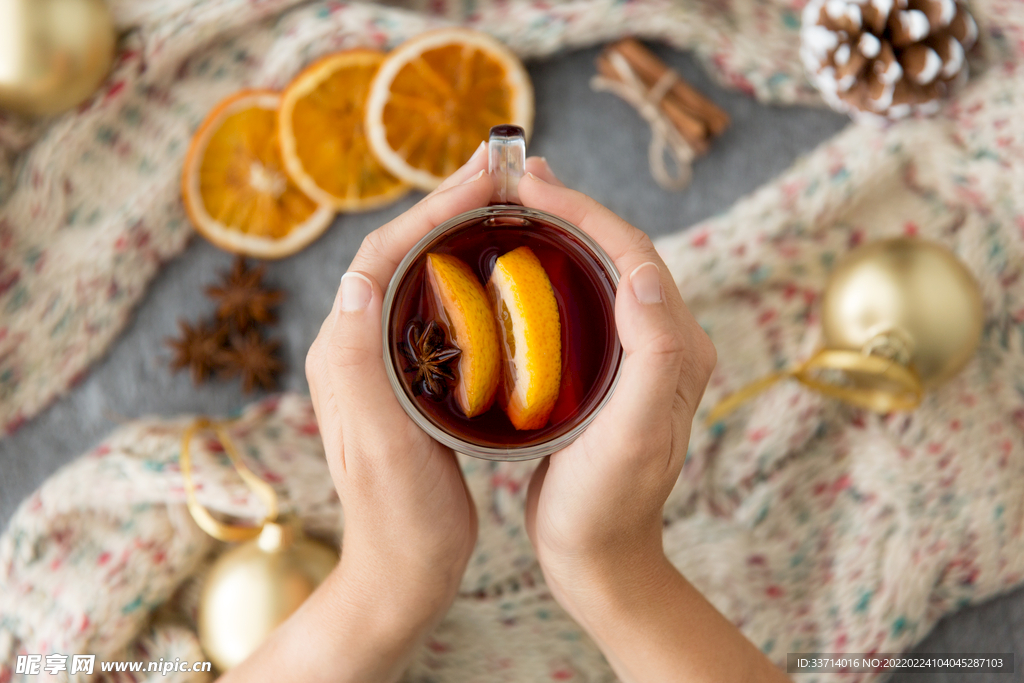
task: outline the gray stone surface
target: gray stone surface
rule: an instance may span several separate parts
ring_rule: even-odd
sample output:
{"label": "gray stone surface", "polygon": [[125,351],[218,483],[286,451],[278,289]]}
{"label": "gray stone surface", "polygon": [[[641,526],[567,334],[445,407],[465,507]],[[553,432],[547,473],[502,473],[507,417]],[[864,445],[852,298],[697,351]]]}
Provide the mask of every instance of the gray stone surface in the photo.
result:
{"label": "gray stone surface", "polygon": [[[565,182],[597,198],[631,222],[655,236],[671,233],[729,208],[735,201],[784,171],[798,157],[846,126],[846,119],[826,111],[761,106],[747,97],[716,88],[689,57],[663,49],[659,52],[687,78],[729,111],[734,125],[695,166],[695,181],[685,192],[674,194],[661,191],[648,176],[646,153],[650,133],[631,108],[609,95],[591,93],[588,84],[596,51],[588,49],[529,66],[537,93],[537,119],[530,152],[544,156]],[[189,412],[224,414],[240,407],[257,397],[241,395],[236,382],[214,383],[195,389],[184,374],[172,375],[166,370],[169,354],[162,340],[175,333],[177,318],[195,319],[211,312],[202,288],[231,263],[231,257],[196,238],[182,255],[166,265],[141,302],[131,323],[79,386],[15,434],[0,441],[0,528],[5,527],[16,506],[52,472],[101,440],[118,422],[144,415],[172,415]],[[306,392],[303,358],[333,300],[338,282],[366,233],[407,209],[418,198],[413,194],[396,205],[369,214],[340,217],[325,237],[299,255],[269,265],[267,280],[290,294],[277,329],[288,365],[281,388]],[[1016,594],[946,619],[920,649],[933,651],[1010,651],[1024,640],[1024,597]],[[1006,675],[973,675],[971,681],[1006,681]],[[932,674],[926,680],[955,681],[962,676]],[[923,680],[922,676],[897,676],[894,681]]]}

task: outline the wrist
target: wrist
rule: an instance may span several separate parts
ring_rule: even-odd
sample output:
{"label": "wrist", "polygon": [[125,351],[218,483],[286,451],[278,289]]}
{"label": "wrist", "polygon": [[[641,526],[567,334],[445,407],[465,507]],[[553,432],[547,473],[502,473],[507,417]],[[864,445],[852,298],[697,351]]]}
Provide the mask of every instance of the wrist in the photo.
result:
{"label": "wrist", "polygon": [[552,544],[546,540],[560,537],[553,534],[542,534],[535,542],[538,559],[553,595],[565,609],[579,621],[585,617],[585,613],[589,608],[615,600],[629,600],[628,593],[646,589],[649,585],[657,586],[664,581],[666,572],[676,572],[664,555],[660,514],[656,521],[628,531],[612,529],[584,535],[583,539],[571,544]]}
{"label": "wrist", "polygon": [[340,565],[322,586],[324,597],[318,603],[316,620],[320,625],[321,640],[329,645],[324,654],[336,681],[396,681],[407,667],[418,648],[443,617],[452,600],[445,594],[414,591],[400,585],[384,586],[367,582],[361,577],[350,575]]}
{"label": "wrist", "polygon": [[697,683],[731,681],[782,681],[786,678],[679,573],[661,552],[657,558],[649,557],[610,572],[607,566],[598,571],[581,574],[569,589],[555,596],[595,641],[621,681],[631,683],[639,681],[686,680]]}
{"label": "wrist", "polygon": [[595,638],[602,624],[624,613],[632,611],[663,594],[666,588],[678,577],[678,573],[659,548],[615,558],[604,558],[599,562],[564,562],[545,568],[545,576],[555,598],[570,615]]}
{"label": "wrist", "polygon": [[426,610],[443,615],[456,597],[476,541],[475,528],[472,535],[457,542],[440,542],[436,539],[425,539],[423,534],[394,534],[379,526],[369,527],[346,518],[346,527],[339,567],[340,577],[349,592],[366,594],[370,602],[380,603],[380,596],[388,596],[388,602],[401,611],[419,613]]}
{"label": "wrist", "polygon": [[351,563],[345,562],[344,554],[337,570],[337,601],[342,608],[370,619],[379,630],[395,632],[428,630],[442,618],[456,597],[460,580],[444,573],[430,573],[418,571],[413,568],[392,566],[389,571],[383,571],[377,563],[362,561],[354,557]]}
{"label": "wrist", "polygon": [[398,680],[422,642],[443,615],[442,604],[438,599],[416,598],[397,587],[391,591],[370,591],[367,584],[346,577],[340,564],[295,613],[248,659],[223,677],[222,682],[299,680],[309,683],[342,683],[368,681],[388,683]]}

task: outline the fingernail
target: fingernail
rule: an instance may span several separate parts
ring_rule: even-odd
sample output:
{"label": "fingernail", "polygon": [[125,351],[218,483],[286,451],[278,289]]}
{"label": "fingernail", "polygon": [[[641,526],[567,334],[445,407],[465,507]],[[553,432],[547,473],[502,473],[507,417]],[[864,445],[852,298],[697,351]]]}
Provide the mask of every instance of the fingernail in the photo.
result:
{"label": "fingernail", "polygon": [[358,312],[366,309],[372,297],[372,286],[368,278],[358,272],[348,272],[341,278],[341,310],[347,312]]}
{"label": "fingernail", "polygon": [[472,183],[481,178],[485,174],[486,170],[481,170],[475,174],[471,177],[461,183],[463,185]]}
{"label": "fingernail", "polygon": [[527,172],[525,175],[535,181],[546,184],[546,181],[545,181],[531,172]]}
{"label": "fingernail", "polygon": [[539,159],[542,163],[549,174],[553,176],[555,175],[548,162],[546,157],[539,157]]}
{"label": "fingernail", "polygon": [[470,158],[466,163],[467,165],[475,160],[485,153],[487,146],[487,142],[481,142],[474,152]]}
{"label": "fingernail", "polygon": [[662,294],[659,268],[654,262],[646,262],[634,269],[629,277],[630,282],[635,296],[640,303],[647,305],[658,303],[662,301]]}

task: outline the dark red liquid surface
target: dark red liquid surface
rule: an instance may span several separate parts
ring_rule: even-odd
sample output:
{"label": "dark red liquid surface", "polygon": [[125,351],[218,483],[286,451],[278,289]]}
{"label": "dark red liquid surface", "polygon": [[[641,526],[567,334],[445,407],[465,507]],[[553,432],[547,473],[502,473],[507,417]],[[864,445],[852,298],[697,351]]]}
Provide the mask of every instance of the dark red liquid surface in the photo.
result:
{"label": "dark red liquid surface", "polygon": [[[407,393],[431,421],[445,431],[468,442],[489,447],[525,446],[545,442],[571,430],[593,411],[612,387],[622,354],[614,324],[614,282],[587,246],[569,232],[549,223],[526,219],[498,217],[485,219],[449,230],[426,248],[399,283],[390,319],[390,352]],[[497,401],[486,413],[467,419],[450,391],[442,401],[414,395],[412,388],[413,373],[402,372],[408,364],[400,352],[406,326],[412,321],[434,320],[443,325],[426,277],[425,254],[431,252],[452,254],[467,263],[485,285],[498,257],[521,246],[528,246],[540,260],[552,284],[561,320],[562,379],[558,400],[544,429],[517,431]],[[457,362],[451,366],[457,372]]]}

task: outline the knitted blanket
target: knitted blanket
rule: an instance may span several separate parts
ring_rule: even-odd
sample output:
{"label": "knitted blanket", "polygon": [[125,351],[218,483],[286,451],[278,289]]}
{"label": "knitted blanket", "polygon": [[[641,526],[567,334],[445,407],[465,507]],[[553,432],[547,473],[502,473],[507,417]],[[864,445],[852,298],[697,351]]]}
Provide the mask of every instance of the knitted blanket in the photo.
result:
{"label": "knitted blanket", "polygon": [[[0,437],[16,428],[63,392],[108,348],[161,264],[182,250],[192,233],[180,200],[180,167],[192,133],[217,101],[241,87],[282,88],[304,65],[323,53],[355,46],[390,47],[421,31],[457,20],[497,35],[523,57],[539,57],[563,48],[591,44],[629,33],[664,39],[696,50],[723,80],[764,97],[790,103],[815,98],[801,72],[797,52],[799,10],[783,0],[719,4],[699,1],[533,0],[421,0],[429,13],[326,0],[289,9],[299,0],[111,0],[116,23],[125,34],[114,70],[99,94],[81,109],[47,124],[31,125],[0,117]],[[757,36],[757,40],[733,40],[741,35]]]}
{"label": "knitted blanket", "polygon": [[[852,126],[728,213],[658,243],[689,304],[718,347],[720,363],[698,415],[745,382],[810,354],[819,345],[818,298],[833,260],[860,242],[907,232],[933,238],[952,248],[980,280],[987,316],[982,347],[966,369],[910,414],[880,416],[838,405],[789,382],[777,385],[713,430],[695,425],[687,464],[666,508],[665,549],[674,563],[771,658],[783,666],[787,651],[891,652],[910,648],[946,613],[1005,591],[1024,580],[1024,156],[1024,7],[1013,0],[984,0],[973,4],[986,47],[986,68],[937,118],[884,127]],[[381,7],[316,3],[264,20],[288,2],[227,2],[116,5],[121,22],[140,25],[107,93],[87,109],[54,123],[24,155],[23,168],[0,213],[4,292],[0,301],[0,407],[8,423],[37,410],[104,347],[157,264],[180,248],[187,236],[172,177],[189,131],[215,99],[241,84],[276,85],[317,53],[356,42],[390,43],[441,20]],[[101,659],[202,659],[190,625],[197,583],[216,546],[187,516],[177,463],[184,419],[136,421],[52,477],[17,511],[0,543],[0,681],[21,680],[12,670],[16,653],[97,653]],[[411,667],[408,681],[615,680],[597,649],[547,594],[521,523],[530,464],[461,461],[480,510],[480,539],[457,602]],[[803,99],[796,48],[798,2],[660,4],[642,1],[463,7],[470,19],[531,56],[629,31],[659,36],[698,50],[721,78],[771,100]],[[314,531],[340,533],[343,525],[307,397],[285,395],[249,407],[231,429],[252,470],[276,486],[283,503]],[[214,443],[194,449],[201,501],[214,510],[257,517],[260,508]],[[84,245],[107,260],[91,264],[71,256]],[[3,134],[24,141],[40,132],[8,125]],[[40,372],[41,359],[55,357],[62,373]],[[135,177],[101,172],[135,164]],[[201,674],[175,674],[163,680],[201,680]],[[870,673],[844,679],[874,681]]]}

